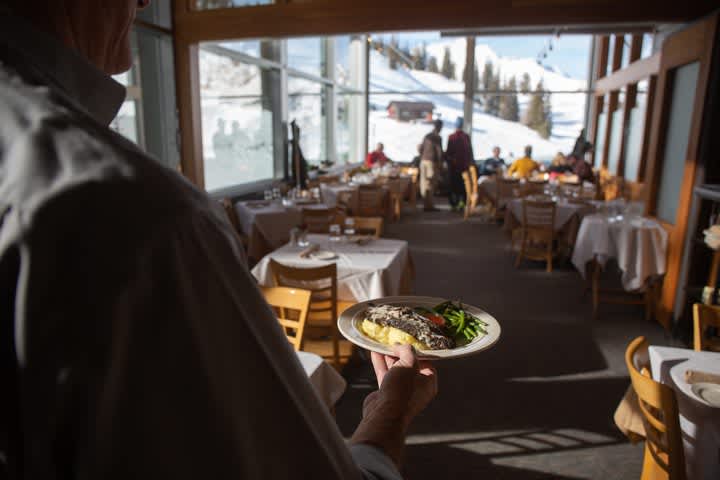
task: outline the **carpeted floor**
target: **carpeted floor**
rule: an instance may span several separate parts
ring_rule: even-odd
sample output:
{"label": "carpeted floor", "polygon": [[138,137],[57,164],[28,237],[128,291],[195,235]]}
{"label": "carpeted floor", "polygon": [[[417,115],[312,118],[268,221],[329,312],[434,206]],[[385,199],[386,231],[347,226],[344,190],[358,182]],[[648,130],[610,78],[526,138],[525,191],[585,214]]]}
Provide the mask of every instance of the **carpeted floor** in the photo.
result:
{"label": "carpeted floor", "polygon": [[[602,305],[598,320],[592,321],[582,278],[571,265],[560,262],[553,274],[546,273],[543,264],[528,262],[515,270],[508,238],[499,225],[483,223],[478,217],[463,223],[459,215],[446,211],[406,214],[401,222],[387,225],[386,236],[407,240],[417,269],[416,294],[458,299],[484,308],[496,317],[504,330],[498,346],[477,356],[437,363],[441,391],[432,405],[415,421],[408,436],[404,472],[408,479],[638,479],[641,471],[642,447],[630,445],[614,426],[612,416],[629,383],[623,357],[625,347],[635,336],[644,335],[654,344],[672,344],[659,325],[644,321],[641,306]],[[343,371],[350,385],[337,407],[337,420],[345,436],[350,436],[359,419],[362,400],[375,386],[370,364],[357,356]]]}

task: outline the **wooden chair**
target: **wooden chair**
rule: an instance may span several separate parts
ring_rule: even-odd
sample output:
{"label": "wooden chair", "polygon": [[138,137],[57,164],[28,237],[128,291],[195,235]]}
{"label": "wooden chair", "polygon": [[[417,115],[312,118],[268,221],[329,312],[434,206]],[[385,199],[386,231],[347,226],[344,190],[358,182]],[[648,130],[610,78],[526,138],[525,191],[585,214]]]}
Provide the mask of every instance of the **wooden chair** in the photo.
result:
{"label": "wooden chair", "polygon": [[323,208],[319,209],[315,208],[302,208],[302,223],[306,225],[309,233],[328,233],[330,225],[334,224],[338,224],[342,225],[345,217],[342,213],[342,209],[332,208]]}
{"label": "wooden chair", "polygon": [[710,306],[697,303],[693,305],[694,327],[694,337],[693,348],[697,351],[707,350],[711,351],[720,352],[720,307]]}
{"label": "wooden chair", "polygon": [[385,216],[385,195],[386,191],[381,187],[377,185],[361,185],[358,187],[357,198],[357,209],[353,212],[355,216]]}
{"label": "wooden chair", "polygon": [[644,452],[643,470],[641,476],[642,480],[666,479],[671,480],[682,480],[686,479],[684,455],[677,403],[673,390],[669,387],[653,380],[647,368],[639,369],[636,363],[636,359],[647,347],[647,340],[643,337],[638,337],[630,343],[625,354],[625,360],[642,416],[646,437]]}
{"label": "wooden chair", "polygon": [[301,350],[303,343],[305,326],[310,305],[311,297],[312,293],[307,290],[283,287],[260,287],[267,302],[273,309],[281,326],[282,326],[288,340],[292,344],[295,351]]}
{"label": "wooden chair", "polygon": [[318,177],[318,182],[328,184],[337,183],[341,180],[339,175],[323,175]]}
{"label": "wooden chair", "polygon": [[[345,303],[339,306],[337,298],[337,267],[335,262],[325,266],[310,268],[301,268],[286,266],[270,258],[270,267],[275,285],[309,290],[311,294],[310,306],[306,324],[306,336],[314,338],[320,337],[324,340],[328,338],[332,344],[332,352],[331,356],[333,364],[338,368],[340,367],[340,355],[339,334],[336,323],[338,316],[338,310],[344,310],[349,305]],[[303,340],[307,343],[307,339]]]}
{"label": "wooden chair", "polygon": [[504,219],[504,213],[507,201],[517,197],[520,195],[520,184],[519,179],[509,178],[502,178],[498,176],[497,178],[495,206],[495,219]]}
{"label": "wooden chair", "polygon": [[394,220],[399,220],[401,216],[402,206],[403,201],[408,186],[406,181],[401,179],[389,179],[387,183],[387,187],[389,191],[390,207],[391,218]]}
{"label": "wooden chair", "polygon": [[547,180],[539,181],[528,180],[521,189],[522,196],[539,195],[544,195],[545,189],[549,182]]}
{"label": "wooden chair", "polygon": [[416,208],[418,190],[419,174],[419,168],[415,167],[402,167],[400,171],[402,174],[410,176],[411,182],[408,191],[407,200],[409,205],[414,209]]}
{"label": "wooden chair", "polygon": [[357,234],[362,235],[371,235],[376,238],[381,238],[383,231],[383,227],[384,221],[382,217],[347,217],[349,218],[353,218],[354,222],[354,228]]}
{"label": "wooden chair", "polygon": [[[552,263],[554,254],[555,234],[554,224],[555,220],[556,206],[555,202],[549,201],[539,201],[523,199],[522,211],[523,215],[521,230],[521,244],[520,249],[514,266],[518,267],[524,258],[540,260],[546,260],[546,272],[552,272]],[[535,247],[538,243],[541,247]]]}

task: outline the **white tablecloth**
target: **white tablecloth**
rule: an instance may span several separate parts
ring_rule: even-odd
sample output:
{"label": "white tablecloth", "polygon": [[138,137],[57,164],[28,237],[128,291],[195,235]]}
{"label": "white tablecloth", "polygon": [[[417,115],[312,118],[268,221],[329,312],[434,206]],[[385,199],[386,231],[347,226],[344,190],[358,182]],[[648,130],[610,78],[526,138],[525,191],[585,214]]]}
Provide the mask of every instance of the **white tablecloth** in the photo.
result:
{"label": "white tablecloth", "polygon": [[684,381],[684,372],[689,369],[698,370],[711,373],[720,374],[720,353],[708,352],[697,352],[692,350],[666,347],[649,346],[649,354],[653,379],[673,388],[677,397],[687,468],[688,480],[720,480],[720,408],[710,406],[702,402],[691,390],[691,386]]}
{"label": "white tablecloth", "polygon": [[[320,185],[323,203],[331,207],[335,207],[338,202],[338,195],[342,192],[350,192],[354,197],[357,195],[358,185],[352,185],[347,183],[343,184],[342,183],[334,184],[326,184],[324,183]],[[354,201],[350,202],[354,204]]]}
{"label": "white tablecloth", "polygon": [[[592,207],[569,203],[569,202],[560,200],[556,204],[556,211],[555,215],[554,228],[556,231],[561,230],[574,215],[582,215],[588,212]],[[514,216],[521,225],[522,221],[522,199],[514,199],[509,202],[508,207]]]}
{"label": "white tablecloth", "polygon": [[408,246],[406,241],[387,239],[375,239],[362,246],[353,243],[337,242],[330,242],[328,235],[310,234],[307,239],[313,244],[318,244],[321,250],[331,250],[337,254],[339,258],[328,261],[300,258],[299,253],[304,249],[298,246],[286,245],[267,255],[253,268],[252,272],[262,286],[273,286],[273,281],[269,266],[270,257],[285,265],[305,268],[324,265],[333,262],[337,264],[338,286],[338,299],[346,301],[364,301],[399,294],[403,275],[408,261]]}
{"label": "white tablecloth", "polygon": [[326,404],[328,408],[332,408],[343,394],[346,388],[346,381],[332,366],[327,363],[319,356],[315,354],[306,352],[296,352],[297,355],[307,375],[310,382],[321,399]]}
{"label": "white tablecloth", "polygon": [[235,203],[235,208],[243,233],[248,236],[250,242],[248,254],[253,258],[261,258],[267,251],[254,244],[258,235],[262,238],[270,249],[275,249],[288,242],[291,229],[299,225],[302,221],[301,208],[328,208],[323,204],[313,204],[284,207],[279,199],[271,202],[255,201],[243,201]]}
{"label": "white tablecloth", "polygon": [[604,216],[597,214],[584,217],[578,233],[571,261],[583,276],[587,263],[595,258],[603,267],[609,259],[616,258],[622,273],[622,285],[628,291],[641,289],[649,277],[665,274],[668,234],[657,222],[649,219],[641,218],[624,221],[610,221]]}

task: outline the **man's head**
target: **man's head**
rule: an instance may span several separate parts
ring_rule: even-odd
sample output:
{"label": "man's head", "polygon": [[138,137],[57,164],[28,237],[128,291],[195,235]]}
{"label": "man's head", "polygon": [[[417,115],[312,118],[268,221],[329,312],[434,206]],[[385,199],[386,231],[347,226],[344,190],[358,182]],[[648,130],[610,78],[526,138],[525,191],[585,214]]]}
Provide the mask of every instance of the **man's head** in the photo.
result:
{"label": "man's head", "polygon": [[531,157],[532,155],[532,147],[531,145],[527,145],[526,147],[525,145],[524,152],[526,157]]}
{"label": "man's head", "polygon": [[137,10],[147,6],[151,0],[54,0],[49,2],[45,0],[4,0],[14,12],[28,20],[36,27],[56,37],[70,48],[76,51],[99,69],[108,74],[117,74],[128,70],[132,64],[130,44],[130,32]]}
{"label": "man's head", "polygon": [[378,142],[376,146],[376,151],[379,152],[383,152],[384,148],[384,147],[383,143]]}
{"label": "man's head", "polygon": [[443,127],[443,121],[439,119],[437,119],[433,122],[434,128],[434,132],[439,134]]}
{"label": "man's head", "polygon": [[498,146],[494,146],[492,150],[493,157],[498,158],[500,157],[500,152],[501,152],[499,147]]}
{"label": "man's head", "polygon": [[456,119],[455,126],[457,130],[462,130],[462,129],[464,125],[464,119],[463,117],[459,117]]}

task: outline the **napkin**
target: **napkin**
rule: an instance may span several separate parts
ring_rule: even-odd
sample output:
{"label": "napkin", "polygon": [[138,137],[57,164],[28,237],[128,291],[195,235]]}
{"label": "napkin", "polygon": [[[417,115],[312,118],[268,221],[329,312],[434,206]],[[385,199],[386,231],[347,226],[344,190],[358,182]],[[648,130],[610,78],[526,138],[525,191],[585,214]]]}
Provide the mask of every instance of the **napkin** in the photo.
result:
{"label": "napkin", "polygon": [[709,383],[720,384],[720,375],[711,373],[694,370],[687,370],[685,373],[685,380],[688,384],[701,383]]}
{"label": "napkin", "polygon": [[309,246],[300,252],[299,255],[302,258],[307,258],[313,253],[318,250],[319,246],[319,245],[315,244]]}

